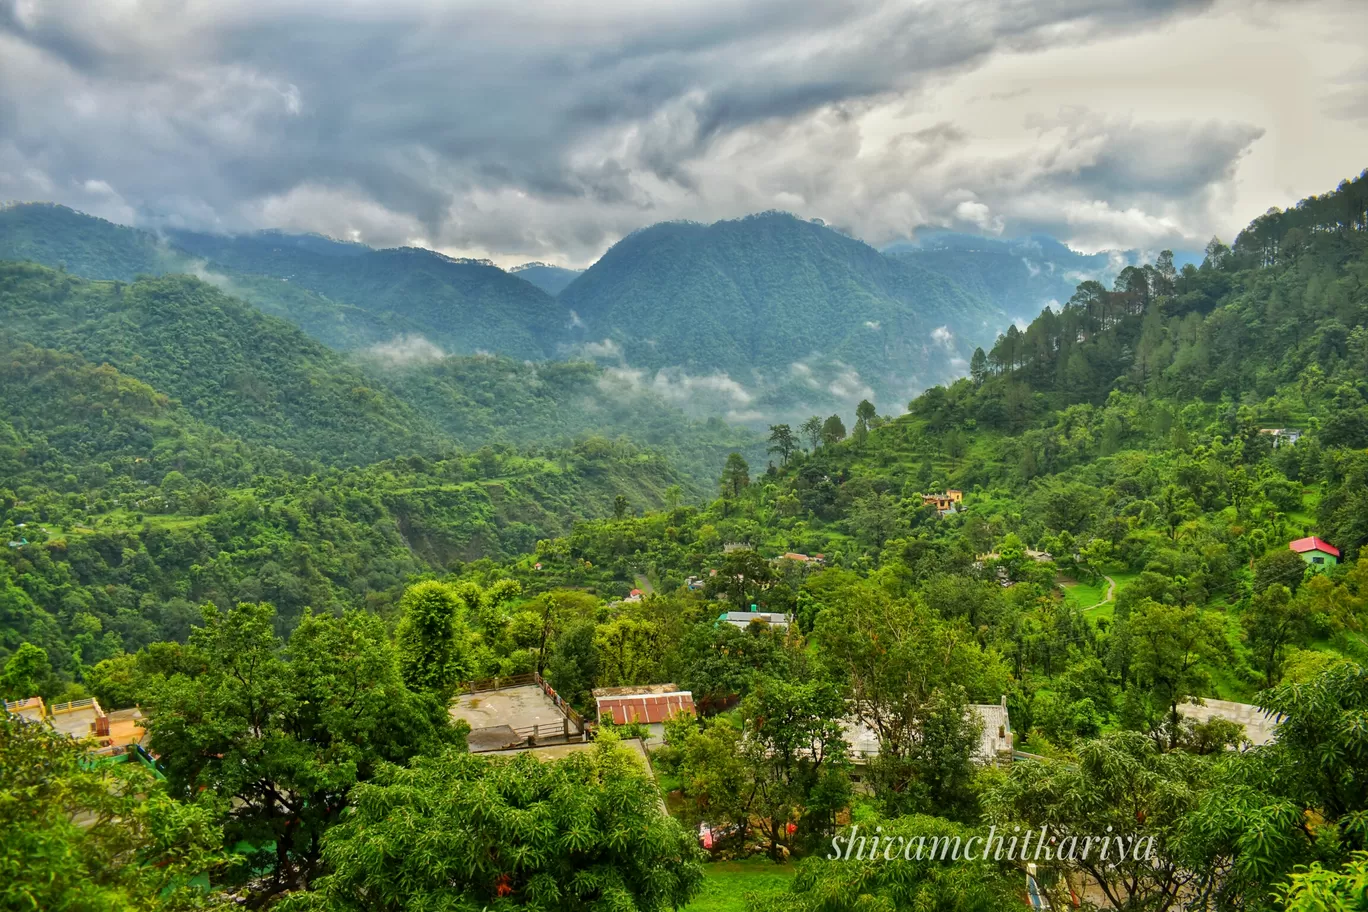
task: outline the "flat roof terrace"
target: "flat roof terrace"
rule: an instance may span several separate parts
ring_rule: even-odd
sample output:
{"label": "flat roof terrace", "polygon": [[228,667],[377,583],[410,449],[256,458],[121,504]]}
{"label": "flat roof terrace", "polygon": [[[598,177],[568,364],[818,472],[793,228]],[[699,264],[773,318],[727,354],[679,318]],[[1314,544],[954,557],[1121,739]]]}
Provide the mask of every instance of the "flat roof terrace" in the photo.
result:
{"label": "flat roof terrace", "polygon": [[458,695],[449,711],[452,720],[463,719],[475,730],[503,726],[519,731],[539,727],[548,733],[561,730],[567,716],[537,684],[529,684],[503,689]]}

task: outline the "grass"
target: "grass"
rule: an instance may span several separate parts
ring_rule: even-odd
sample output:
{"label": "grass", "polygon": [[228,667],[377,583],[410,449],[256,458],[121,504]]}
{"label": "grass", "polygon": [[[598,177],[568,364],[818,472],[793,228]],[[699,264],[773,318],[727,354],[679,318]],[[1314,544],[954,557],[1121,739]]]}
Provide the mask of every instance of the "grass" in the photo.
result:
{"label": "grass", "polygon": [[1064,593],[1064,601],[1066,605],[1080,609],[1088,608],[1102,601],[1106,594],[1107,584],[1105,580],[1100,580],[1096,583],[1084,581],[1068,580],[1061,583]]}
{"label": "grass", "polygon": [[788,890],[796,870],[793,865],[778,865],[766,859],[710,863],[705,865],[705,878],[699,896],[685,907],[686,912],[746,912],[746,893],[753,893],[761,896],[778,894]]}

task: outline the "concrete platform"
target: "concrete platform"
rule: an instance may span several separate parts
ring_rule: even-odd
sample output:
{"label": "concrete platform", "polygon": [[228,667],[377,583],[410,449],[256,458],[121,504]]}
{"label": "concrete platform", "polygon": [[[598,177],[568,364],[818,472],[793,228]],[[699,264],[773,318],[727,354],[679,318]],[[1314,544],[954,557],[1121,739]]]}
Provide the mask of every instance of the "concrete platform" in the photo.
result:
{"label": "concrete platform", "polygon": [[1178,707],[1178,711],[1184,717],[1203,724],[1214,718],[1222,718],[1243,725],[1245,729],[1245,737],[1252,745],[1259,746],[1270,742],[1276,738],[1277,719],[1264,714],[1260,708],[1254,705],[1211,699],[1203,699],[1204,706],[1186,702]]}
{"label": "concrete platform", "polygon": [[457,696],[449,711],[451,718],[464,720],[474,729],[494,728],[506,726],[520,732],[538,725],[547,733],[561,730],[566,717],[550,698],[535,684]]}

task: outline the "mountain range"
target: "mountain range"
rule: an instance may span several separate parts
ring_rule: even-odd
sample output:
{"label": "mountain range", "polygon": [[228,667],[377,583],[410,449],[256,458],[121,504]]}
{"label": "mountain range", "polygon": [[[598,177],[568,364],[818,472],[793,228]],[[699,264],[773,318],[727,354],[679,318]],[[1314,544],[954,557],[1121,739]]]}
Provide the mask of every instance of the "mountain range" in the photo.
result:
{"label": "mountain range", "polygon": [[331,350],[373,354],[393,366],[410,366],[450,356],[493,354],[522,361],[593,360],[603,369],[603,385],[617,394],[652,395],[692,413],[758,424],[850,409],[861,399],[872,399],[884,412],[896,412],[919,390],[963,374],[975,346],[990,346],[1002,327],[1031,318],[1043,305],[1066,300],[1077,280],[1109,277],[1133,259],[1130,254],[1080,254],[1051,239],[1037,237],[1015,242],[944,234],[879,250],[819,223],[774,211],[712,224],[668,221],[627,235],[584,272],[533,262],[506,272],[488,261],[452,258],[421,248],[378,249],[325,237],[268,231],[233,236],[174,230],[153,234],[47,204],[19,204],[0,209],[0,260],[31,260],[87,279],[129,281],[140,275],[191,274],[273,316],[285,319]]}

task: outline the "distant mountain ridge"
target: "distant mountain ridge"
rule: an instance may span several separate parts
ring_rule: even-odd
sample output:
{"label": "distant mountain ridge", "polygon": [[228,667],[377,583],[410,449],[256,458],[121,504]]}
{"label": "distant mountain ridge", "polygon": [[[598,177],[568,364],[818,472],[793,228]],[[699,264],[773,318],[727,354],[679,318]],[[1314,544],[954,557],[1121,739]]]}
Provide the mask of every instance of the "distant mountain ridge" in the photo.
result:
{"label": "distant mountain ridge", "polygon": [[539,262],[529,262],[513,268],[510,273],[536,286],[552,296],[556,296],[576,278],[583,273],[583,270],[570,269]]}
{"label": "distant mountain ridge", "polygon": [[439,355],[489,353],[533,361],[588,357],[600,362],[619,391],[648,391],[698,413],[763,424],[815,412],[848,411],[862,398],[872,398],[883,412],[894,412],[923,388],[962,375],[975,346],[990,346],[1001,329],[1069,296],[1082,278],[1108,278],[1127,263],[1106,254],[1082,255],[1047,237],[1010,241],[942,233],[880,251],[821,223],[774,211],[716,223],[666,222],[629,234],[585,272],[531,262],[507,272],[486,261],[454,259],[422,248],[374,249],[358,242],[272,231],[233,236],[174,230],[158,234],[118,225],[48,203],[0,208],[0,259],[30,260],[88,278],[128,281],[139,275],[192,273],[273,316],[284,318],[336,351],[421,349]]}

